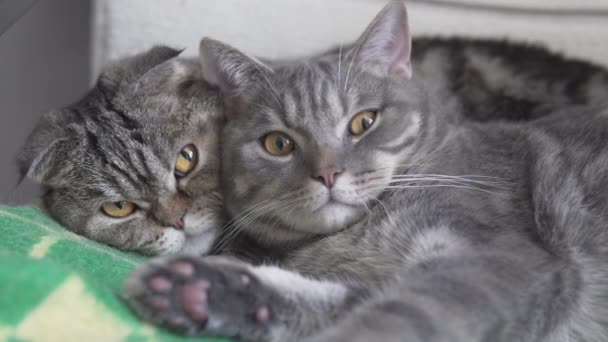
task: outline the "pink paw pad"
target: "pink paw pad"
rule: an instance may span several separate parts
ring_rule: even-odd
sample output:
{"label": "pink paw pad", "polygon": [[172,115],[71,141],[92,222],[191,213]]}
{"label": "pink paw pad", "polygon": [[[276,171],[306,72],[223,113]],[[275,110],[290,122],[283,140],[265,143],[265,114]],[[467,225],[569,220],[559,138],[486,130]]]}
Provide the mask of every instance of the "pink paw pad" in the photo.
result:
{"label": "pink paw pad", "polygon": [[173,285],[171,281],[167,278],[163,276],[158,276],[151,278],[149,281],[149,285],[154,291],[162,293],[166,293],[170,291],[172,289]]}
{"label": "pink paw pad", "polygon": [[208,315],[206,311],[207,293],[210,286],[209,282],[204,280],[200,280],[195,282],[184,285],[181,291],[181,303],[184,311],[193,321],[204,322],[208,319]]}
{"label": "pink paw pad", "polygon": [[270,318],[270,309],[267,307],[269,306],[263,306],[259,308],[256,313],[256,320],[259,324],[263,324],[268,322]]}
{"label": "pink paw pad", "polygon": [[172,270],[177,273],[183,276],[188,277],[192,276],[193,275],[195,270],[194,265],[188,262],[184,261],[176,261],[172,266]]}

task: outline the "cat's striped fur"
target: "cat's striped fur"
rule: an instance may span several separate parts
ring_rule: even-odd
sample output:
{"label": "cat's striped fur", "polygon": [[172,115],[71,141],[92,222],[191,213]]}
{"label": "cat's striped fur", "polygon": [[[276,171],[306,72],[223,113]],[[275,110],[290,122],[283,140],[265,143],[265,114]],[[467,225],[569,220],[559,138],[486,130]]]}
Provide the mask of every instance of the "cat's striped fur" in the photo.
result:
{"label": "cat's striped fur", "polygon": [[[218,173],[216,133],[222,109],[216,99],[216,92],[205,87],[201,80],[199,61],[176,58],[177,51],[161,48],[115,62],[102,73],[100,80],[90,92],[74,105],[44,115],[30,136],[19,159],[22,175],[28,175],[46,187],[45,201],[52,215],[73,231],[124,250],[133,250],[153,255],[173,253],[179,250],[201,253],[207,252],[213,239],[223,224],[221,196],[217,191]],[[571,60],[534,45],[502,41],[434,37],[414,39],[413,61],[418,79],[445,90],[462,110],[465,119],[480,121],[508,120],[524,121],[543,116],[557,108],[574,104],[595,104],[602,101],[608,88],[608,71],[586,62]],[[165,199],[178,188],[187,189],[197,199],[192,201],[186,220],[186,235],[161,222],[150,210],[172,204]],[[196,142],[203,159],[195,180],[187,185],[171,182],[171,170],[165,170],[174,160],[179,149],[188,143]],[[98,210],[103,202],[119,199],[139,202],[140,208],[137,214],[121,220],[111,219]],[[330,50],[316,57],[323,67],[340,62],[342,77],[346,78],[350,65],[346,55],[351,45]],[[236,241],[226,234],[233,251],[258,259],[266,253],[258,253],[246,234]],[[273,256],[279,256],[287,246],[273,246]],[[38,163],[49,157],[56,157],[55,162]],[[198,119],[203,128],[200,132],[196,128]],[[68,146],[71,152],[65,154],[63,146]],[[289,62],[269,62],[278,66]]]}
{"label": "cat's striped fur", "polygon": [[[178,58],[179,51],[166,47],[157,47],[148,51],[116,62],[106,68],[93,88],[75,104],[44,114],[29,138],[19,157],[20,171],[45,187],[43,199],[51,215],[69,229],[92,239],[123,250],[134,251],[150,255],[169,254],[185,250],[199,254],[207,251],[215,239],[222,222],[222,199],[218,190],[219,180],[218,134],[221,115],[219,97],[200,77],[200,68],[195,61]],[[199,164],[187,177],[175,177],[174,165],[181,149],[190,144],[197,148]],[[103,213],[101,208],[104,203],[121,201],[133,202],[138,207],[132,214],[122,218],[114,218]],[[172,222],[172,215],[183,216],[183,226],[175,227]]]}

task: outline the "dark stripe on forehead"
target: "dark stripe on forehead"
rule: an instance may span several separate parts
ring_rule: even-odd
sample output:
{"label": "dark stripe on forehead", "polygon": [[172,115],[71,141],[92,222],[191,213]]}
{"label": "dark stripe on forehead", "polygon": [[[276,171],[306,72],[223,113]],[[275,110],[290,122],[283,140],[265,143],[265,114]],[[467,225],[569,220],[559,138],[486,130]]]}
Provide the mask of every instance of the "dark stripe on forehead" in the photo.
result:
{"label": "dark stripe on forehead", "polygon": [[288,116],[288,120],[292,122],[300,122],[300,120],[296,120],[296,118],[301,119],[303,119],[306,112],[305,113],[306,108],[303,104],[302,98],[300,92],[300,90],[296,88],[292,88],[292,90],[289,95],[291,96],[290,100],[293,101],[294,106],[293,106],[295,109],[295,113],[285,113],[290,116]]}
{"label": "dark stripe on forehead", "polygon": [[142,134],[139,132],[132,132],[131,134],[131,138],[137,142],[143,145],[145,143]]}
{"label": "dark stripe on forehead", "polygon": [[[113,161],[110,165],[115,171],[121,175],[124,180],[128,181],[132,188],[137,189],[135,190],[141,191],[141,187],[140,186],[134,178],[132,178],[132,173],[125,171],[116,164]],[[121,182],[116,179],[113,180],[117,183],[117,186],[120,186]],[[128,190],[121,187],[121,189],[124,192]]]}
{"label": "dark stripe on forehead", "polygon": [[113,173],[107,172],[107,177],[104,178],[107,184],[108,184],[114,189],[119,192],[124,193],[128,191],[128,189],[126,189],[122,186],[122,182],[120,181],[118,177],[121,177]]}
{"label": "dark stripe on forehead", "polygon": [[313,72],[309,72],[306,76],[305,81],[303,84],[303,88],[301,91],[305,94],[304,98],[306,101],[305,106],[307,107],[307,111],[314,115],[318,115],[319,111],[316,101],[317,94],[316,87],[318,81],[317,74]]}
{"label": "dark stripe on forehead", "polygon": [[140,173],[138,171],[137,174],[137,178],[141,184],[148,184],[148,179]]}
{"label": "dark stripe on forehead", "polygon": [[146,177],[151,178],[152,176],[152,172],[149,167],[145,155],[141,149],[137,149],[136,152],[136,154],[139,160],[143,167],[145,174]]}
{"label": "dark stripe on forehead", "polygon": [[86,191],[87,191],[87,195],[91,197],[92,198],[96,197],[99,198],[99,197],[103,197],[104,195],[103,191],[93,187],[88,187]]}
{"label": "dark stripe on forehead", "polygon": [[329,89],[330,87],[329,82],[326,78],[321,81],[320,89],[319,87],[321,93],[317,95],[320,102],[316,105],[320,108],[328,108],[329,106],[328,96],[327,95],[330,90]]}
{"label": "dark stripe on forehead", "polygon": [[130,169],[130,173],[134,173],[138,171],[138,169],[133,160],[137,153],[132,148],[128,146],[127,142],[119,135],[112,136],[112,141],[117,142],[120,147],[116,146],[112,147],[112,151],[116,157],[120,159],[123,164]]}
{"label": "dark stripe on forehead", "polygon": [[104,101],[104,105],[106,109],[114,113],[120,118],[122,122],[122,126],[128,130],[133,130],[140,127],[140,124],[135,120],[131,118],[122,110],[116,106],[103,88],[99,88],[103,96]]}
{"label": "dark stripe on forehead", "polygon": [[295,89],[298,95],[298,104],[301,109],[299,115],[307,117],[314,114],[313,106],[311,101],[313,100],[313,94],[314,90],[311,89],[313,77],[308,65],[307,70],[303,71],[304,65],[296,72],[298,80],[295,83]]}
{"label": "dark stripe on forehead", "polygon": [[[130,168],[130,174],[133,174],[140,182],[141,180],[141,175],[138,168],[134,162],[133,157],[132,151],[128,150],[125,153],[125,157],[123,158],[122,159],[125,164]],[[144,183],[148,182],[147,181],[144,177]],[[134,181],[134,178],[130,178],[133,179]]]}
{"label": "dark stripe on forehead", "polygon": [[289,113],[283,112],[283,114],[277,114],[277,112],[264,110],[262,113],[264,115],[258,115],[257,122],[262,126],[267,126],[272,125],[277,122],[277,118],[281,125],[287,128],[291,128],[293,125],[288,121],[293,117],[289,117],[295,114],[293,113]]}
{"label": "dark stripe on forehead", "polygon": [[[123,150],[122,152],[128,152],[129,148],[127,144],[124,139],[120,136],[118,135],[116,135],[112,137],[114,141],[118,142],[118,143]],[[122,151],[116,151],[118,153]]]}
{"label": "dark stripe on forehead", "polygon": [[106,166],[110,163],[109,162],[103,150],[103,149],[100,148],[98,139],[96,135],[87,128],[86,131],[87,141],[90,148],[95,154],[95,155],[99,157],[103,165]]}

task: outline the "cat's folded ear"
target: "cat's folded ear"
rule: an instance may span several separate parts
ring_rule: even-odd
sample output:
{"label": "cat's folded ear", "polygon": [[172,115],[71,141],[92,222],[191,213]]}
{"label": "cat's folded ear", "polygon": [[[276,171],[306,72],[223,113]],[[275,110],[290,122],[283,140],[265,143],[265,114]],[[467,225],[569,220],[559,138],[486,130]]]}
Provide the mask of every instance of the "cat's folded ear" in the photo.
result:
{"label": "cat's folded ear", "polygon": [[164,46],[156,46],[142,53],[113,62],[102,71],[98,80],[99,85],[109,89],[120,89],[126,87],[130,87],[136,84],[153,69],[178,56],[182,51]]}
{"label": "cat's folded ear", "polygon": [[203,77],[207,82],[219,88],[222,93],[228,108],[238,106],[237,102],[247,99],[272,71],[272,69],[258,60],[224,43],[208,38],[204,38],[200,44],[200,60]]}
{"label": "cat's folded ear", "polygon": [[412,77],[411,52],[411,36],[409,28],[407,10],[403,0],[392,0],[375,18],[356,43],[350,53],[356,54],[354,57],[360,67],[377,71],[384,74],[399,75],[408,78]]}
{"label": "cat's folded ear", "polygon": [[170,93],[187,97],[192,94],[187,90],[192,84],[201,78],[198,64],[194,60],[181,59],[177,58],[183,50],[178,50],[164,46],[156,46],[142,53],[118,61],[105,68],[99,77],[98,86],[104,89],[116,92],[145,94],[146,95],[156,95],[162,93]]}
{"label": "cat's folded ear", "polygon": [[17,162],[20,174],[22,179],[26,177],[31,179],[36,182],[47,185],[51,183],[49,179],[54,173],[60,161],[67,159],[67,153],[76,146],[69,145],[74,143],[74,139],[69,139],[69,121],[70,113],[65,113],[61,110],[47,113],[43,115],[32,132],[27,139],[26,143],[20,152],[17,158]]}

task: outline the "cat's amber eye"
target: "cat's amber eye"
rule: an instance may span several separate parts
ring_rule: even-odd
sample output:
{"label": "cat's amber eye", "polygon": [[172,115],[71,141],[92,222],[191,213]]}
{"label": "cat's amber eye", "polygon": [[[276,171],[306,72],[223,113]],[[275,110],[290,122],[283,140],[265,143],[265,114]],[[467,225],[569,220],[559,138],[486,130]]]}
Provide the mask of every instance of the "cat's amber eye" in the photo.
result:
{"label": "cat's amber eye", "polygon": [[114,218],[123,218],[128,216],[132,214],[136,210],[136,206],[134,203],[126,201],[119,201],[117,202],[108,202],[103,204],[101,208],[104,214]]}
{"label": "cat's amber eye", "polygon": [[177,160],[175,166],[175,173],[176,177],[184,177],[187,175],[195,168],[198,161],[198,153],[196,147],[193,145],[188,145],[179,152]]}
{"label": "cat's amber eye", "polygon": [[267,152],[273,155],[278,156],[283,156],[287,155],[293,151],[295,147],[295,145],[291,138],[285,134],[280,132],[273,132],[268,134],[262,139],[262,143]]}
{"label": "cat's amber eye", "polygon": [[366,132],[370,128],[371,128],[376,121],[377,113],[373,111],[364,111],[355,115],[351,121],[349,125],[349,132],[353,135],[357,136],[362,134]]}

